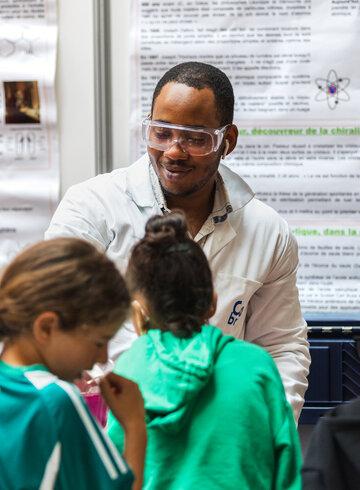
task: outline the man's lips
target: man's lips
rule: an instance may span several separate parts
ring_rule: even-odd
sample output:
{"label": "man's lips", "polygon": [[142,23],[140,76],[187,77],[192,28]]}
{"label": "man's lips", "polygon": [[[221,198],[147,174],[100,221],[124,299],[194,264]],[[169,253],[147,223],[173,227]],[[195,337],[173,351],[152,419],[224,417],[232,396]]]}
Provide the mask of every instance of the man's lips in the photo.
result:
{"label": "man's lips", "polygon": [[177,166],[172,165],[160,164],[163,169],[168,172],[171,173],[177,174],[182,173],[187,173],[191,171],[192,169],[191,167]]}
{"label": "man's lips", "polygon": [[182,180],[187,178],[187,176],[192,169],[188,167],[184,168],[185,167],[174,167],[166,166],[162,165],[162,171],[164,178],[170,182],[171,181],[175,182],[178,181],[182,181]]}
{"label": "man's lips", "polygon": [[182,168],[164,167],[165,170],[171,173],[186,173],[190,171],[192,169],[186,168],[187,169]]}

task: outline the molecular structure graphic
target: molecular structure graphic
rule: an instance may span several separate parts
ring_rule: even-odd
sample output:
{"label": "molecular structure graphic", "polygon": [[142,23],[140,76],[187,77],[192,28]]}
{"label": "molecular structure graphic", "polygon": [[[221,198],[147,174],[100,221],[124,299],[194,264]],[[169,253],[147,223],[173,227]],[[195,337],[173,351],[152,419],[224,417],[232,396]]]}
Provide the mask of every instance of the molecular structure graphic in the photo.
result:
{"label": "molecular structure graphic", "polygon": [[328,74],[326,79],[322,78],[317,78],[315,82],[319,91],[316,95],[315,98],[316,101],[327,101],[329,109],[334,110],[338,105],[340,101],[349,101],[350,97],[346,90],[345,90],[350,83],[350,78],[339,78],[335,70],[331,69]]}
{"label": "molecular structure graphic", "polygon": [[16,53],[22,52],[28,55],[35,55],[34,50],[34,43],[38,39],[32,40],[26,39],[22,33],[21,37],[17,39],[13,40],[12,39],[0,38],[0,57],[9,57]]}

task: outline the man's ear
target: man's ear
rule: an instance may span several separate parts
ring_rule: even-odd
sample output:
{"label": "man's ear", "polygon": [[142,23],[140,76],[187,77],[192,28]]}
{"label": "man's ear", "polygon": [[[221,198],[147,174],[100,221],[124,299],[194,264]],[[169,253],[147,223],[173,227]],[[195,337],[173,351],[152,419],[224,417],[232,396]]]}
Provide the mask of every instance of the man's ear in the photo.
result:
{"label": "man's ear", "polygon": [[147,326],[149,322],[149,318],[146,311],[145,312],[144,306],[140,304],[141,303],[137,300],[133,300],[132,303],[132,311],[131,315],[133,324],[134,324],[135,330],[138,336],[140,336],[147,332]]}
{"label": "man's ear", "polygon": [[234,149],[236,147],[238,135],[238,129],[236,125],[232,124],[231,125],[227,130],[225,135],[224,140],[227,140],[228,144],[228,149],[227,147],[226,155],[229,155]]}
{"label": "man's ear", "polygon": [[216,311],[217,305],[218,296],[216,292],[214,291],[213,293],[212,302],[208,311],[207,318],[208,319],[209,319],[214,315]]}
{"label": "man's ear", "polygon": [[36,341],[42,344],[47,343],[53,334],[56,329],[57,331],[60,327],[60,319],[57,313],[51,311],[47,311],[40,314],[35,320],[33,324],[32,329],[33,335]]}

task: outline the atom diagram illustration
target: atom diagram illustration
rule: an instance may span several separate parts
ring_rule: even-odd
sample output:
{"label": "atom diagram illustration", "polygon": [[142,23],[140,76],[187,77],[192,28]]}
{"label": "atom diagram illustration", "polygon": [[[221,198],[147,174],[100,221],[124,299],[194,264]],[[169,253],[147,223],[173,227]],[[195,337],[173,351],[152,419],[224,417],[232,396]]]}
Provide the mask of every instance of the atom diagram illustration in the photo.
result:
{"label": "atom diagram illustration", "polygon": [[346,89],[350,83],[350,78],[339,78],[335,70],[331,69],[327,75],[327,79],[321,78],[317,78],[315,82],[319,91],[314,99],[317,101],[327,101],[329,109],[334,110],[338,105],[340,101],[349,101],[350,97]]}

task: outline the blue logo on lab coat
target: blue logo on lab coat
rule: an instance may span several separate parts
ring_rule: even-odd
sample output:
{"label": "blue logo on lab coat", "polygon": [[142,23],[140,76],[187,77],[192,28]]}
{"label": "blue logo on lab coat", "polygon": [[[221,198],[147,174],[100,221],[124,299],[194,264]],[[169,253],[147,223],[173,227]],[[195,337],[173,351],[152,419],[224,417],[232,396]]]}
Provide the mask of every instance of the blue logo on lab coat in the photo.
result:
{"label": "blue logo on lab coat", "polygon": [[243,302],[242,300],[237,300],[239,301],[236,301],[233,307],[233,309],[228,319],[228,325],[234,326],[244,310],[244,306],[242,306]]}

